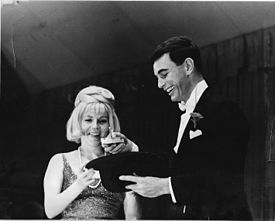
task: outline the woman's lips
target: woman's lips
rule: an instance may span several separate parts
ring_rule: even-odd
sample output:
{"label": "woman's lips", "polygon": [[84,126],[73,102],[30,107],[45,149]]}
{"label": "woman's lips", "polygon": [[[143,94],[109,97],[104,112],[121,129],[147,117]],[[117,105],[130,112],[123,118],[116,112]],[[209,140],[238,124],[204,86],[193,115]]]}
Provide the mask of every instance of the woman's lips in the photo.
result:
{"label": "woman's lips", "polygon": [[100,136],[100,133],[96,132],[90,132],[89,135],[94,136]]}

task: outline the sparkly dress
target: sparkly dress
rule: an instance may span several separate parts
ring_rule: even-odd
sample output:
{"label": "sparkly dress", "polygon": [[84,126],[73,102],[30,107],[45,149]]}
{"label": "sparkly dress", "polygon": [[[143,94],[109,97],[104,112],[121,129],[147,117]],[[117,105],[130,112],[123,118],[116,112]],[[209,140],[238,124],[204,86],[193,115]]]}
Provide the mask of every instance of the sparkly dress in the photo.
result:
{"label": "sparkly dress", "polygon": [[[62,219],[83,219],[81,220],[88,219],[119,219],[118,215],[120,210],[123,206],[123,202],[125,195],[124,193],[114,193],[110,192],[103,187],[102,182],[94,189],[89,187],[88,187],[82,191],[82,193],[74,200],[67,207],[62,213]],[[62,191],[69,187],[75,181],[77,177],[72,170],[66,158],[63,153],[64,170],[63,171],[63,180]]]}

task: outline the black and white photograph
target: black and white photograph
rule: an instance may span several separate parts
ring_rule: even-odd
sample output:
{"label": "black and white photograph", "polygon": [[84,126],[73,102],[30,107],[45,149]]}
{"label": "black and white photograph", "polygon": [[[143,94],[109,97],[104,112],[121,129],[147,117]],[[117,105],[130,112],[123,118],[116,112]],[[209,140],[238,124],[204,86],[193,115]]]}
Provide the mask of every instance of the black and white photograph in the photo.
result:
{"label": "black and white photograph", "polygon": [[0,219],[34,219],[38,220],[57,219],[90,220],[96,219],[133,220],[238,220],[275,221],[275,1],[109,1],[1,0],[1,36],[0,123],[1,127],[0,152]]}

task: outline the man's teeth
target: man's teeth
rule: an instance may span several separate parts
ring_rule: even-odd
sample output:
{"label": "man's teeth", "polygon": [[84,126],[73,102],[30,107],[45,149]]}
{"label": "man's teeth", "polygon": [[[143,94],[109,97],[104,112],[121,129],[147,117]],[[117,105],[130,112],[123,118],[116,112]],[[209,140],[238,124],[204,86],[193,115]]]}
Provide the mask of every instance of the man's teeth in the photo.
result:
{"label": "man's teeth", "polygon": [[167,89],[167,91],[168,93],[172,91],[173,89],[173,87],[171,87]]}

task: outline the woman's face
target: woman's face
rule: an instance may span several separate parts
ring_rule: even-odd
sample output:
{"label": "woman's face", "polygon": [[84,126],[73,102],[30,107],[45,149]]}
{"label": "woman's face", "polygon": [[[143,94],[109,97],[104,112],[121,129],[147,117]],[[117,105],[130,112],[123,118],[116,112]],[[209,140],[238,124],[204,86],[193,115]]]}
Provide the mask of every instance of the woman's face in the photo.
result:
{"label": "woman's face", "polygon": [[108,135],[109,131],[109,120],[107,112],[101,108],[100,109],[102,110],[97,110],[94,108],[89,108],[84,114],[81,123],[82,133],[83,131],[84,136],[87,136],[93,138],[97,138],[99,139]]}

